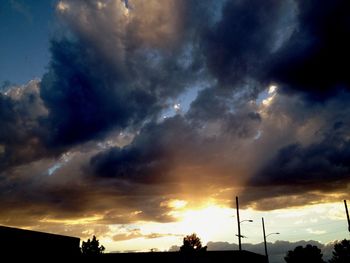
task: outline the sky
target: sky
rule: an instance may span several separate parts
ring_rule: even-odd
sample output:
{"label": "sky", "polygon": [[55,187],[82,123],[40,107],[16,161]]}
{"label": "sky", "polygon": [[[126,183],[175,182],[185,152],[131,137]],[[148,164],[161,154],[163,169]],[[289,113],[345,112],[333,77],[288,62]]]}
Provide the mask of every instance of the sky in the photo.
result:
{"label": "sky", "polygon": [[350,59],[350,40],[349,1],[255,0],[146,0],[81,0],[39,1],[9,0],[0,2],[0,224],[74,236],[86,239],[95,234],[108,251],[148,251],[152,249],[165,250],[181,245],[183,236],[196,232],[204,243],[216,248],[234,246],[237,242],[235,196],[240,196],[241,220],[254,220],[241,223],[246,247],[262,243],[261,217],[265,218],[267,233],[281,233],[268,236],[268,241],[275,246],[290,245],[303,240],[325,244],[348,237],[343,200],[349,199],[350,163],[350,77],[345,66]]}
{"label": "sky", "polygon": [[41,1],[29,0],[25,1],[21,0],[6,0],[0,2],[0,15],[1,19],[0,30],[1,39],[0,54],[1,59],[0,64],[0,86],[7,84],[24,84],[33,79],[40,78],[45,73],[49,58],[49,39],[54,34],[55,28],[55,1],[50,0],[46,1]]}

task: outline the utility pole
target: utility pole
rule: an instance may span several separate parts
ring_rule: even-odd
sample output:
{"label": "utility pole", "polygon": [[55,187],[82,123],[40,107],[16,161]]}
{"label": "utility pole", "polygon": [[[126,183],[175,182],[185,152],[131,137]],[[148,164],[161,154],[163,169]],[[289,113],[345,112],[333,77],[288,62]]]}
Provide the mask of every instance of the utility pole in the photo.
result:
{"label": "utility pole", "polygon": [[278,235],[281,233],[277,232],[271,233],[267,235],[266,236],[265,230],[264,219],[262,216],[262,224],[263,232],[264,242],[265,254],[266,258],[266,262],[269,263],[268,253],[267,249],[267,245],[266,238],[271,235],[277,234]]}
{"label": "utility pole", "polygon": [[344,200],[345,208],[347,217],[348,225],[348,230],[350,233],[350,221],[348,209],[346,200]]}
{"label": "utility pole", "polygon": [[264,219],[262,216],[262,224],[263,232],[264,242],[265,254],[266,258],[266,262],[269,263],[267,248],[266,238],[265,227],[264,223]]}
{"label": "utility pole", "polygon": [[240,224],[239,209],[239,205],[238,198],[236,195],[236,204],[237,216],[238,232],[239,249],[240,252],[242,250],[241,241],[241,233]]}

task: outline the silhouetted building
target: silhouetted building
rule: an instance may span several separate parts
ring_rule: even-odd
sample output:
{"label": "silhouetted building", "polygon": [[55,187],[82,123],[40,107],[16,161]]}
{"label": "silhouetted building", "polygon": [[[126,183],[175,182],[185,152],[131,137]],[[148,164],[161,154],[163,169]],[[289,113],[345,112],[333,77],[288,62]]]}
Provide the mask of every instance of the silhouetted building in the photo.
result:
{"label": "silhouetted building", "polygon": [[91,262],[105,263],[112,262],[126,262],[130,263],[135,262],[140,263],[144,262],[161,263],[246,263],[266,263],[265,256],[247,251],[206,251],[190,253],[178,252],[158,252],[136,253],[109,253],[93,256],[84,256],[80,254],[80,238],[59,235],[40,232],[0,226],[0,262],[4,259],[9,259],[8,262],[33,262],[48,262],[63,262],[62,260],[69,262],[82,262],[86,263]]}
{"label": "silhouetted building", "polygon": [[141,263],[145,262],[158,263],[266,263],[266,258],[262,255],[242,250],[244,251],[208,251],[196,253],[168,252],[157,252],[135,253],[109,253],[103,254],[81,262],[97,262],[101,263],[118,262],[127,262],[129,263],[134,262]]}
{"label": "silhouetted building", "polygon": [[47,259],[50,263],[49,259],[60,258],[69,258],[79,256],[80,252],[80,238],[66,236],[47,233],[14,228],[10,227],[0,226],[0,255],[4,258],[28,258]]}

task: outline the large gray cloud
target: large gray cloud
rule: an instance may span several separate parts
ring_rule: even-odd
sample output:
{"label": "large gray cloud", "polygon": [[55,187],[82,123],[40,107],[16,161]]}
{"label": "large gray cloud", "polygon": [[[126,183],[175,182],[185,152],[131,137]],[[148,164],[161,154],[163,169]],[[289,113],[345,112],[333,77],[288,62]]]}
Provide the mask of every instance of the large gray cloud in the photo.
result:
{"label": "large gray cloud", "polygon": [[40,123],[47,115],[47,111],[39,95],[40,89],[40,85],[38,81],[32,81],[27,84],[28,85],[7,87],[4,91],[0,93],[0,124],[1,128],[0,135],[0,171],[9,167],[23,163],[46,156],[48,152],[43,144],[42,139],[46,134],[46,130],[41,127]]}
{"label": "large gray cloud", "polygon": [[[222,19],[204,33],[202,41],[207,64],[212,73],[219,80],[220,85],[232,87],[234,85],[243,85],[251,78],[257,78],[262,77],[269,60],[275,51],[286,41],[288,41],[288,31],[293,29],[295,22],[295,5],[293,1],[285,1],[281,2],[273,1],[227,1],[222,11]],[[289,29],[281,33],[281,26]]]}
{"label": "large gray cloud", "polygon": [[[279,206],[282,207],[288,204],[287,196],[300,195],[293,201],[299,205],[310,203],[314,200],[326,200],[319,193],[326,193],[337,192],[342,193],[342,197],[347,198],[347,194],[349,182],[349,169],[348,165],[349,155],[348,151],[349,137],[348,129],[349,121],[348,116],[349,108],[347,104],[349,93],[343,93],[321,105],[317,104],[311,105],[299,98],[294,102],[290,99],[286,101],[287,96],[278,96],[270,107],[270,111],[278,113],[270,115],[274,123],[279,123],[281,119],[285,122],[288,140],[282,137],[282,141],[275,141],[273,150],[269,156],[255,172],[248,184],[250,187],[245,191],[248,199],[263,200],[263,198],[279,197],[281,202]],[[257,207],[264,209],[272,209],[274,202],[255,202]],[[269,131],[265,126],[266,132],[275,133],[271,125]],[[298,101],[298,109],[295,108]],[[271,191],[267,191],[270,187]]]}
{"label": "large gray cloud", "polygon": [[277,53],[271,60],[272,69],[269,77],[274,78],[275,81],[283,82],[290,93],[295,91],[305,93],[308,99],[315,100],[324,100],[331,96],[333,96],[340,90],[349,90],[349,77],[344,66],[344,62],[349,60],[350,54],[348,47],[350,39],[350,28],[349,19],[346,11],[349,7],[349,1],[337,0],[330,2],[326,2],[319,5],[319,1],[295,1],[298,6],[298,30],[294,31],[289,40]]}

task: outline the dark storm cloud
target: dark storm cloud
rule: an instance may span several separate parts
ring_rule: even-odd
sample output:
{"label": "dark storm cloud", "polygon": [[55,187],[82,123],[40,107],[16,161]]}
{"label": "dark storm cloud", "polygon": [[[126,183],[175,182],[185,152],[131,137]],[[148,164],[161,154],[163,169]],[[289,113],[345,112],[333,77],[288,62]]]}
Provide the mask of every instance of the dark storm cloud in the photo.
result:
{"label": "dark storm cloud", "polygon": [[[306,146],[298,144],[293,144],[280,149],[277,153],[252,179],[244,192],[248,201],[252,203],[254,207],[258,209],[267,210],[286,207],[292,204],[299,205],[313,204],[315,200],[334,201],[347,198],[350,170],[349,164],[350,156],[349,148],[350,144],[348,139],[340,138],[325,138],[324,141]],[[327,197],[327,193],[338,192],[336,198]]]}
{"label": "dark storm cloud", "polygon": [[[99,9],[94,1],[81,1],[69,3],[69,10],[64,12],[60,15],[70,24],[74,37],[59,38],[51,42],[51,60],[48,73],[44,75],[41,86],[41,96],[49,112],[47,124],[51,134],[50,139],[50,146],[72,145],[93,139],[100,138],[112,129],[138,128],[147,120],[155,118],[168,103],[167,99],[176,97],[195,83],[202,77],[202,71],[201,59],[197,49],[193,43],[195,22],[186,17],[196,11],[188,11],[185,7],[195,5],[181,1],[174,1],[170,0],[161,5],[156,1],[151,1],[147,5],[138,1],[125,18],[124,7],[118,2],[110,2],[105,4],[110,8]],[[162,28],[155,27],[160,19],[164,24]],[[96,20],[84,19],[86,13]],[[199,4],[194,10],[203,9],[203,5]],[[182,18],[189,24],[184,28]],[[144,17],[144,9],[151,13]],[[202,12],[201,17],[210,12]]]}
{"label": "dark storm cloud", "polygon": [[[98,29],[102,22],[106,22],[93,3],[86,4],[84,11],[89,12],[97,17],[96,28],[90,32],[77,21],[71,32],[76,36],[51,41],[51,60],[48,73],[44,75],[41,83],[40,94],[49,114],[40,124],[45,131],[40,135],[39,142],[49,148],[73,145],[93,139],[100,138],[113,128],[121,129],[135,125],[140,125],[145,120],[153,118],[164,106],[166,99],[177,95],[187,87],[199,76],[194,75],[204,66],[197,66],[201,61],[199,51],[193,42],[197,37],[195,31],[204,32],[203,23],[196,22],[191,16],[196,14],[196,18],[208,21],[213,20],[215,16],[224,18],[217,25],[218,29],[211,32],[223,32],[222,28],[229,27],[231,16],[230,10],[235,10],[230,3],[224,6],[224,13],[220,15],[220,4],[216,9],[217,14],[211,14],[204,4],[193,2],[179,4],[185,11],[179,15],[184,17],[187,23],[186,28],[176,26],[176,31],[184,42],[172,50],[154,49],[144,46],[140,38],[150,41],[148,36],[139,35],[141,30],[134,23],[139,24],[143,21],[136,20],[127,28],[128,36],[123,43],[128,49],[116,47],[113,51],[106,49],[113,41],[101,35],[110,33],[117,34],[112,27],[108,26],[99,33]],[[246,35],[251,36],[265,22],[264,15],[266,11],[263,7],[255,17],[247,5],[236,4],[237,14],[244,11],[250,14],[253,24]],[[118,53],[125,52],[126,62],[121,62]],[[240,27],[245,27],[246,20],[241,16]],[[208,43],[222,40],[212,36]],[[232,60],[237,54],[250,52],[242,52],[239,48],[236,54],[231,55]],[[241,32],[233,32],[236,38]],[[227,42],[238,42],[228,38]],[[75,13],[73,17],[79,17],[79,13]],[[104,15],[111,15],[108,10]],[[74,26],[74,21],[67,20]],[[227,48],[235,49],[228,44]],[[177,25],[177,18],[173,24]],[[72,5],[72,10],[77,6]],[[99,41],[104,44],[99,46]]]}
{"label": "dark storm cloud", "polygon": [[99,180],[90,180],[80,173],[75,164],[67,164],[56,178],[55,174],[50,176],[42,172],[44,160],[37,163],[15,168],[6,173],[0,173],[0,204],[1,208],[0,219],[1,224],[8,224],[24,226],[34,226],[42,228],[48,227],[57,228],[61,224],[65,224],[67,220],[75,220],[92,217],[95,224],[123,224],[142,220],[147,221],[169,222],[174,220],[173,216],[168,215],[169,207],[159,205],[164,201],[172,197],[172,193],[164,186],[150,186],[145,189],[144,185],[130,184]]}
{"label": "dark storm cloud", "polygon": [[[179,115],[166,119],[159,123],[152,122],[144,126],[129,145],[122,148],[116,147],[91,157],[90,166],[86,169],[99,178],[116,178],[134,183],[155,184],[153,185],[173,183],[176,185],[184,183],[192,183],[202,179],[204,184],[221,185],[222,181],[228,180],[230,171],[234,167],[239,170],[240,165],[236,157],[235,147],[225,147],[229,144],[241,139],[252,140],[256,133],[256,128],[261,122],[260,114],[254,112],[238,111],[234,113],[225,113],[225,116],[217,116],[213,123],[202,123],[198,112],[193,113],[191,118]],[[219,172],[223,177],[213,176]],[[230,178],[235,181],[241,178]],[[195,113],[198,118],[193,119]],[[241,153],[241,157],[245,154]]]}
{"label": "dark storm cloud", "polygon": [[[16,224],[21,221],[23,225],[30,225],[43,219],[48,218],[73,218],[80,214],[80,216],[85,215],[87,204],[91,199],[87,192],[97,192],[87,185],[79,185],[78,180],[74,183],[72,180],[68,183],[56,182],[51,178],[47,177],[47,175],[42,173],[40,167],[25,167],[13,169],[5,174],[1,174],[1,199],[0,203],[2,208],[1,221],[8,220]],[[27,214],[32,216],[23,219]]]}
{"label": "dark storm cloud", "polygon": [[193,151],[187,148],[189,143],[195,148],[194,152],[199,148],[199,138],[193,128],[180,116],[175,117],[167,119],[162,124],[151,123],[145,126],[131,144],[123,148],[115,148],[99,154],[93,157],[90,162],[92,170],[96,175],[103,177],[111,177],[124,178],[125,180],[138,181],[146,183],[159,183],[170,180],[170,171],[178,163],[187,159],[193,161]]}
{"label": "dark storm cloud", "polygon": [[57,144],[68,145],[85,141],[96,137],[112,127],[122,128],[144,119],[155,111],[156,106],[156,97],[145,90],[135,89],[125,90],[125,80],[118,71],[114,71],[103,61],[99,60],[94,50],[88,48],[78,41],[61,40],[59,41],[53,41],[51,49],[52,59],[50,66],[50,71],[43,78],[41,86],[41,96],[45,104],[49,111],[48,124],[51,134],[50,138],[53,145]]}
{"label": "dark storm cloud", "polygon": [[325,1],[304,1],[296,1],[298,5],[298,28],[293,33],[289,40],[277,53],[271,60],[272,68],[268,77],[275,81],[279,82],[286,86],[290,92],[304,92],[310,100],[324,100],[328,97],[334,95],[338,90],[349,89],[350,79],[346,65],[350,58],[350,21],[347,10],[350,8],[350,2],[345,0]]}
{"label": "dark storm cloud", "polygon": [[[320,184],[323,182],[343,183],[348,180],[350,173],[350,165],[349,167],[350,153],[349,149],[350,143],[348,133],[350,121],[348,115],[350,109],[348,105],[349,93],[342,93],[336,98],[334,98],[320,107],[311,107],[306,102],[303,107],[299,104],[299,109],[293,114],[288,115],[301,126],[306,121],[311,123],[318,120],[324,122],[318,129],[314,129],[311,142],[303,143],[296,141],[279,148],[274,154],[273,158],[268,162],[264,166],[255,176],[255,183],[260,184],[274,184],[278,185],[289,184]],[[286,103],[284,111],[292,111]]]}
{"label": "dark storm cloud", "polygon": [[250,79],[256,79],[260,85],[265,86],[274,82],[281,84],[283,91],[296,93],[301,92],[310,100],[324,100],[342,90],[349,88],[349,75],[345,66],[350,57],[350,52],[348,48],[350,41],[350,22],[346,10],[350,8],[348,1],[342,0],[330,1],[332,2],[306,1],[229,1],[223,6],[222,17],[215,25],[204,30],[202,35],[201,44],[207,65],[210,71],[219,81],[220,86],[242,86]]}
{"label": "dark storm cloud", "polygon": [[[263,150],[269,157],[256,169],[243,192],[248,202],[252,202],[255,208],[266,210],[278,207],[282,208],[291,204],[298,205],[312,204],[316,200],[328,201],[346,198],[349,187],[350,170],[349,163],[350,158],[349,145],[349,118],[348,93],[342,93],[336,97],[329,99],[327,103],[311,105],[299,97],[297,106],[290,98],[288,103],[282,98],[286,95],[277,97],[270,107],[271,111],[277,113],[272,119],[275,123],[281,122],[278,115],[285,119],[287,115],[290,119],[286,124],[286,133],[293,132],[288,135],[281,144],[275,142],[273,148],[271,146],[269,151]],[[265,127],[265,132],[270,132],[271,139],[275,134],[271,128]],[[326,194],[337,192],[338,196],[333,197]]]}
{"label": "dark storm cloud", "polygon": [[278,36],[277,34],[282,16],[286,16],[286,7],[290,1],[276,1],[272,0],[266,1],[259,1],[251,0],[249,1],[227,1],[222,10],[222,19],[206,31],[203,35],[202,44],[204,53],[208,67],[213,74],[219,81],[221,85],[226,85],[231,86],[237,84],[242,85],[247,79],[258,77],[272,54]]}
{"label": "dark storm cloud", "polygon": [[[30,162],[45,155],[56,155],[67,150],[71,146],[91,140],[103,138],[112,129],[139,129],[144,121],[154,119],[168,103],[167,99],[177,96],[199,78],[198,72],[202,69],[198,53],[193,46],[192,39],[196,27],[202,25],[189,18],[192,14],[208,19],[210,12],[202,2],[169,1],[163,5],[159,5],[157,1],[150,2],[146,5],[139,3],[130,13],[130,19],[125,17],[125,10],[119,6],[119,1],[106,3],[109,8],[100,9],[95,1],[67,1],[69,8],[60,16],[70,28],[69,37],[58,36],[51,41],[51,60],[46,73],[38,84],[40,96],[36,93],[17,101],[1,96],[1,119],[2,123],[0,152],[3,165],[11,166],[26,162]],[[38,100],[49,114],[44,116],[27,116],[36,106]],[[154,29],[159,20],[163,20],[163,27]],[[149,10],[149,17],[144,16],[143,8]],[[187,26],[183,26],[182,20],[186,20]],[[85,19],[85,13],[89,14],[89,19]],[[171,40],[174,45],[167,47]]]}
{"label": "dark storm cloud", "polygon": [[[314,183],[319,185],[321,181],[333,181],[342,184],[349,179],[350,169],[349,165],[350,157],[350,153],[349,149],[350,143],[348,140],[338,140],[326,139],[326,141],[304,147],[297,144],[290,145],[283,148],[277,153],[275,158],[261,171],[262,176],[259,177],[267,180],[266,184],[287,184],[291,185],[296,184],[303,184]],[[331,186],[330,184],[327,188]]]}
{"label": "dark storm cloud", "polygon": [[221,122],[221,131],[222,135],[229,134],[229,136],[240,138],[252,138],[256,133],[259,125],[262,119],[259,113],[257,112],[258,108],[254,105],[248,103],[243,98],[247,95],[243,94],[238,95],[231,91],[225,90],[219,90],[215,88],[208,88],[199,92],[197,98],[192,102],[189,110],[186,114],[186,118],[192,122],[200,126],[204,126],[211,122]]}
{"label": "dark storm cloud", "polygon": [[42,128],[40,124],[41,120],[44,119],[47,113],[39,94],[39,83],[36,81],[32,81],[22,87],[12,87],[0,94],[0,171],[9,167],[28,162],[43,157],[47,154],[47,151],[41,140],[45,133],[45,129]]}
{"label": "dark storm cloud", "polygon": [[232,106],[232,101],[230,98],[232,97],[232,93],[223,91],[221,94],[214,88],[208,88],[199,92],[196,99],[192,102],[188,114],[187,112],[187,117],[194,120],[200,120],[204,122],[212,120],[215,120],[219,118],[223,118],[230,110]]}

